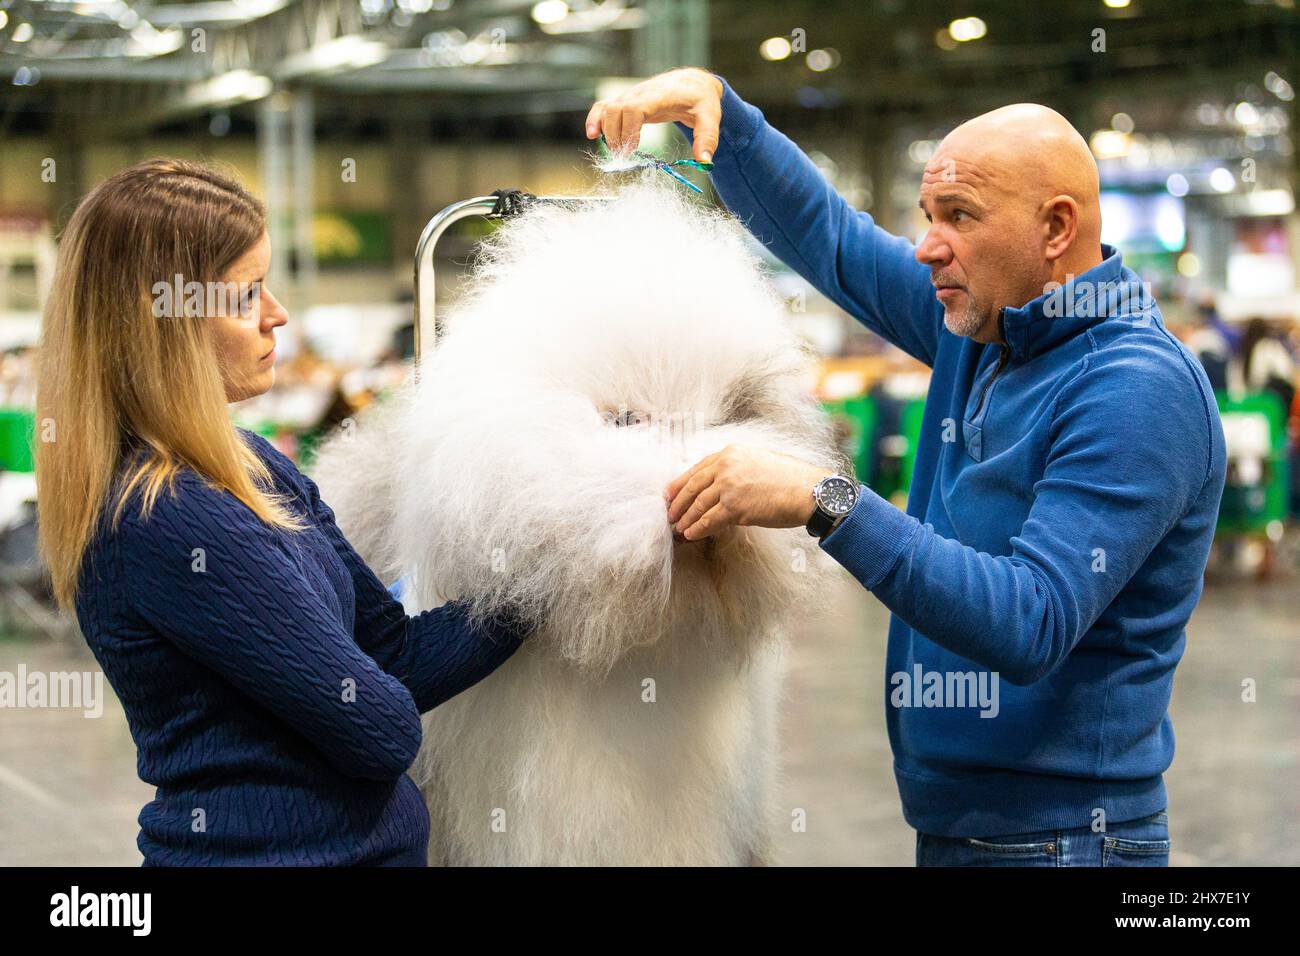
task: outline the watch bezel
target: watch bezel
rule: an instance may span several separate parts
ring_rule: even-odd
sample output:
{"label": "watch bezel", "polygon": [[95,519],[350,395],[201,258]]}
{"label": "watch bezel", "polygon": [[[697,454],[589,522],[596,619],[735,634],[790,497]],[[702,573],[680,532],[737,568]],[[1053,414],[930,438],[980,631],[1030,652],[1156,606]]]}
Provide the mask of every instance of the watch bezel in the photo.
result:
{"label": "watch bezel", "polygon": [[[813,490],[814,501],[817,508],[825,515],[833,520],[837,520],[847,515],[855,506],[860,495],[860,490],[856,482],[851,478],[845,475],[837,473],[825,477],[816,484]],[[846,508],[840,510],[829,507],[823,501],[823,492],[830,484],[842,482],[847,485],[851,495],[851,499]]]}

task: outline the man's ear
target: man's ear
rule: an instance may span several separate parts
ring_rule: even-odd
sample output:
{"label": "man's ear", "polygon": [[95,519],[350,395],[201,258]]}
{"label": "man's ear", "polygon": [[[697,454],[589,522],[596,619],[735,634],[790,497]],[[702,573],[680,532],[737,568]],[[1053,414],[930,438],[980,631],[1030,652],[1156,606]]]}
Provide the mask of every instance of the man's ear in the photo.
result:
{"label": "man's ear", "polygon": [[1048,260],[1054,262],[1063,256],[1072,246],[1078,232],[1078,205],[1074,199],[1067,195],[1058,195],[1048,200],[1042,207],[1042,217],[1045,233],[1045,255]]}

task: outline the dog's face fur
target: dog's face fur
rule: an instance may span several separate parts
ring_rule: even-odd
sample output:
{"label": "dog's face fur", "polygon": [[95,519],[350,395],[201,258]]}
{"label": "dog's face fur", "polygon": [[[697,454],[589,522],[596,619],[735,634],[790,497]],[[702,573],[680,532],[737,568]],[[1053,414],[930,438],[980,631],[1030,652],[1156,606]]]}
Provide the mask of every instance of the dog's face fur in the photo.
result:
{"label": "dog's face fur", "polygon": [[[370,427],[397,450],[388,481],[364,493],[383,498],[386,528],[358,526],[355,511],[375,508],[373,500],[336,508],[344,529],[367,557],[408,575],[419,608],[464,598],[483,616],[511,605],[540,626],[537,636],[569,663],[604,673],[632,647],[650,645],[668,654],[684,643],[742,659],[749,645],[770,635],[790,613],[803,612],[831,566],[803,529],[733,528],[697,543],[675,537],[665,515],[667,483],[701,459],[731,444],[761,446],[832,468],[844,467],[811,390],[810,363],[735,221],[700,204],[664,177],[623,188],[610,201],[574,209],[537,205],[500,229],[482,250],[467,293],[450,316],[436,350],[423,358],[417,387],[389,411],[388,425],[359,423],[359,437]],[[375,469],[362,441],[350,453],[353,474]],[[322,458],[327,478],[339,443]]]}

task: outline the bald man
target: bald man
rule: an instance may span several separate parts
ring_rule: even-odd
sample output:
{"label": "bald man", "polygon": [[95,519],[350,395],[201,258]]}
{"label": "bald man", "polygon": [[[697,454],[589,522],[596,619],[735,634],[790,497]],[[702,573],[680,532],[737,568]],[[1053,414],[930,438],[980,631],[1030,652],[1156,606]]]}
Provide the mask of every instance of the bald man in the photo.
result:
{"label": "bald man", "polygon": [[1173,760],[1174,736],[1167,708],[1188,620],[1198,600],[1225,477],[1224,439],[1212,391],[1199,364],[1166,330],[1155,302],[1115,249],[1102,244],[1097,168],[1084,140],[1059,113],[1031,103],[1006,107],[970,120],[946,137],[925,167],[918,202],[930,225],[919,246],[885,232],[839,197],[803,153],[717,75],[689,68],[659,75],[591,108],[585,132],[622,148],[636,144],[642,124],[675,121],[692,142],[696,159],[715,162],[711,180],[724,203],[789,266],[869,328],[933,369],[905,514],[847,475],[830,475],[807,462],[746,447],[730,447],[697,463],[666,488],[667,520],[689,541],[725,532],[729,526],[807,527],[829,553],[892,611],[886,673],[886,716],[904,817],[915,828],[917,865],[1166,865],[1169,851],[1164,772]]}

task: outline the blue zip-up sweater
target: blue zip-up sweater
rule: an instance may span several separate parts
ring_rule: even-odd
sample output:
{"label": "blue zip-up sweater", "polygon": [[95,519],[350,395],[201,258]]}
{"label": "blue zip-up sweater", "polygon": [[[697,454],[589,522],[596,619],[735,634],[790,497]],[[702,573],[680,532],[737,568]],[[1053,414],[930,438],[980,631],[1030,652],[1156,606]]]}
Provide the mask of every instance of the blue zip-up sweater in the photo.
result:
{"label": "blue zip-up sweater", "polygon": [[[887,657],[886,714],[904,816],[919,831],[948,836],[991,836],[1094,824],[1100,811],[1116,822],[1149,815],[1167,806],[1162,774],[1173,758],[1174,736],[1167,708],[1188,620],[1198,601],[1227,467],[1223,434],[1209,382],[1193,356],[1166,330],[1156,305],[1114,249],[1103,245],[1103,262],[1057,290],[1000,314],[1003,345],[984,345],[946,330],[927,266],[916,262],[912,243],[884,231],[838,196],[807,157],[724,81],[721,133],[711,180],[723,202],[781,259],[858,320],[933,369],[906,514],[864,487],[859,503],[822,546],[892,611]],[[970,691],[997,674],[997,707],[972,705]]]}
{"label": "blue zip-up sweater", "polygon": [[241,429],[245,441],[270,468],[276,488],[310,526],[298,535],[267,526],[237,499],[184,468],[176,479],[174,497],[165,491],[146,520],[133,499],[115,532],[106,513],[86,555],[76,605],[82,632],[122,703],[138,752],[138,774],[158,791],[141,813],[138,843],[146,865],[425,865],[430,823],[425,802],[407,772],[421,743],[420,715],[486,676],[512,654],[523,637],[520,622],[496,621],[481,630],[469,627],[463,606],[451,603],[410,618],[343,537],[315,484],[263,438]]}

